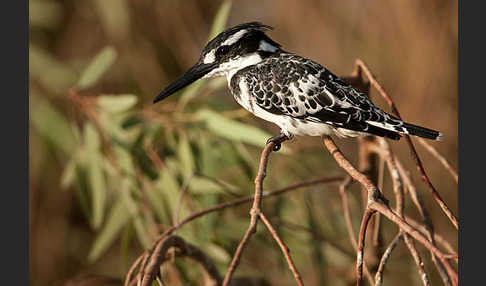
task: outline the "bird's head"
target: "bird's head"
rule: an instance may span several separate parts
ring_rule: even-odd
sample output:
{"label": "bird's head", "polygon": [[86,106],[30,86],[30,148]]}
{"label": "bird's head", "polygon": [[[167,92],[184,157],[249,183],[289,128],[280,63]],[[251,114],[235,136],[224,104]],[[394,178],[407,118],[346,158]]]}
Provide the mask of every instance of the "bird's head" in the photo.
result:
{"label": "bird's head", "polygon": [[280,51],[280,45],[269,38],[264,32],[272,27],[256,22],[252,22],[235,26],[222,32],[209,42],[203,50],[197,63],[187,71],[176,79],[154,99],[155,103],[173,94],[179,90],[187,86],[200,78],[205,78],[221,76],[227,76],[229,80],[237,71],[248,66],[254,65],[260,62],[265,58]]}

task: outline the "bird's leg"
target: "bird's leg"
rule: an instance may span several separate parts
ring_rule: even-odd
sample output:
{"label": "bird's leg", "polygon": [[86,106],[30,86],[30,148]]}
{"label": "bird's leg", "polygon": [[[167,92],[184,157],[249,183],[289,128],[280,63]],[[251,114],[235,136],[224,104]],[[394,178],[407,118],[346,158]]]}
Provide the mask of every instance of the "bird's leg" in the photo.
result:
{"label": "bird's leg", "polygon": [[277,152],[281,147],[281,143],[284,141],[292,139],[284,133],[280,133],[279,135],[272,137],[267,140],[266,144],[268,144],[271,142],[273,142],[275,144],[273,148],[273,151]]}

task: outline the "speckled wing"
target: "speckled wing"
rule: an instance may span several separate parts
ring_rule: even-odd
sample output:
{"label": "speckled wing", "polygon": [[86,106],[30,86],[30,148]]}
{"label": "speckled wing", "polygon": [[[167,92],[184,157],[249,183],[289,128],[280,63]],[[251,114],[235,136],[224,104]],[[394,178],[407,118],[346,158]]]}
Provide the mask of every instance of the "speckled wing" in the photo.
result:
{"label": "speckled wing", "polygon": [[365,132],[394,139],[400,138],[397,132],[408,133],[403,126],[403,121],[386,113],[374,105],[364,94],[359,92],[326,69],[317,63],[293,54],[283,53],[277,56],[270,57],[261,63],[251,67],[246,73],[245,77],[249,89],[259,106],[274,114],[290,116],[308,121],[328,124],[336,128],[342,128],[361,132]]}

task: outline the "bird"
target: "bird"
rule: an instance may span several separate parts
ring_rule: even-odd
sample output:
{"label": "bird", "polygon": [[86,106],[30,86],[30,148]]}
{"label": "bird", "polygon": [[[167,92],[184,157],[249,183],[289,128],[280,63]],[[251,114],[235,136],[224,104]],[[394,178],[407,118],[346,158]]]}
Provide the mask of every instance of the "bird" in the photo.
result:
{"label": "bird", "polygon": [[199,59],[196,64],[172,82],[155,97],[153,103],[159,102],[201,78],[226,77],[228,86],[236,102],[257,117],[275,124],[280,128],[280,134],[269,139],[267,143],[274,142],[274,151],[279,151],[282,141],[291,139],[295,136],[317,136],[334,135],[343,138],[372,135],[398,140],[405,134],[439,141],[443,136],[441,132],[405,122],[378,107],[364,94],[334,74],[329,69],[314,61],[284,50],[281,45],[273,40],[266,34],[272,27],[259,22],[250,22],[237,25],[225,30],[209,41],[202,51]]}

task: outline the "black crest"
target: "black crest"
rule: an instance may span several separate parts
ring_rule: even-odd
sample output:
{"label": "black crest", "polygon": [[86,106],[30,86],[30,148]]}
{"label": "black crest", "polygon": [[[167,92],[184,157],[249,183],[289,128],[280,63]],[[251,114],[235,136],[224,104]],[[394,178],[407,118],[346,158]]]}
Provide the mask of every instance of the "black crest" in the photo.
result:
{"label": "black crest", "polygon": [[[275,47],[279,48],[281,45],[277,43],[269,38],[265,33],[265,31],[272,30],[273,27],[257,22],[250,22],[248,23],[244,23],[227,29],[219,34],[208,43],[201,53],[203,55],[217,48],[222,46],[223,43],[237,33],[243,30],[248,31],[240,39],[229,46],[224,47],[221,51],[217,50],[216,57],[220,51],[221,57],[239,55],[256,51],[261,40],[264,40]],[[229,55],[223,55],[227,53]]]}

